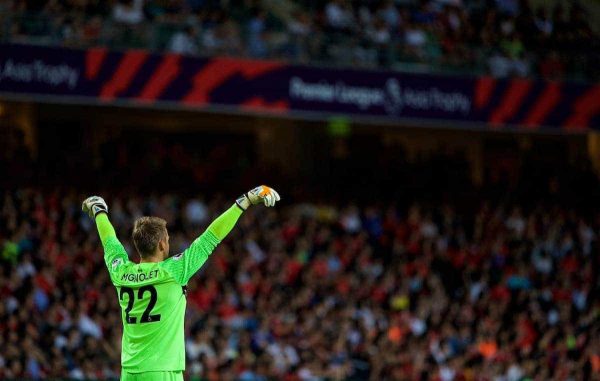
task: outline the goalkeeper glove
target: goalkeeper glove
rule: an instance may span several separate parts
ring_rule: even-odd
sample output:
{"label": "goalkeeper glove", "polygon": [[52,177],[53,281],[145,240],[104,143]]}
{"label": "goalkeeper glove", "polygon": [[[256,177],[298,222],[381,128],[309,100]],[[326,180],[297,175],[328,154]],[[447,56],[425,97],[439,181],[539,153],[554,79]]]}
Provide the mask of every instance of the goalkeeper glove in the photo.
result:
{"label": "goalkeeper glove", "polygon": [[278,193],[273,189],[265,185],[261,185],[253,189],[239,197],[236,201],[236,203],[242,210],[246,210],[252,205],[263,203],[265,206],[270,207],[274,206],[277,201],[280,201],[280,197]]}
{"label": "goalkeeper glove", "polygon": [[82,206],[82,211],[88,214],[91,218],[95,218],[99,213],[108,213],[108,207],[106,203],[102,197],[96,196],[92,196],[83,201]]}

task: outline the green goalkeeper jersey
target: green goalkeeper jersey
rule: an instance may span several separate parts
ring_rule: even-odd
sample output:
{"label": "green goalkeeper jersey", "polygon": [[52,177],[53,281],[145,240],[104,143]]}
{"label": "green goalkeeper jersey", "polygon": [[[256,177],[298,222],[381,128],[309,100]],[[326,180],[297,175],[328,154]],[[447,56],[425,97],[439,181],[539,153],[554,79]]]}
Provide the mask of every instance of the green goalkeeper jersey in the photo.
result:
{"label": "green goalkeeper jersey", "polygon": [[109,237],[104,241],[105,260],[111,279],[117,290],[117,294],[122,313],[123,331],[121,364],[124,370],[131,373],[158,371],[183,371],[185,367],[184,320],[186,305],[185,286],[190,278],[204,263],[219,241],[209,230],[198,238],[184,252],[157,263],[144,263],[136,264],[130,261],[123,246],[116,237]]}
{"label": "green goalkeeper jersey", "polygon": [[130,261],[124,247],[117,238],[115,231],[106,213],[99,213],[95,219],[104,250],[104,258],[112,282],[115,286],[122,313],[123,331],[121,365],[123,370],[129,374],[149,372],[184,371],[185,366],[184,321],[186,304],[185,285],[206,261],[219,242],[224,239],[234,226],[242,213],[241,208],[234,204],[210,224],[205,232],[199,237],[182,253],[169,258],[161,262],[144,263],[136,264]]}

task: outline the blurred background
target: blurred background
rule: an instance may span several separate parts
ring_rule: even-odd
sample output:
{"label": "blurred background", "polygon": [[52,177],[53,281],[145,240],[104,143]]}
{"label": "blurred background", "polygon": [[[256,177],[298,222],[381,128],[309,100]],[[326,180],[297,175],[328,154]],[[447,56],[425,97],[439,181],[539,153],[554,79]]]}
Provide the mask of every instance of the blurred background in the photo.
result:
{"label": "blurred background", "polygon": [[111,219],[132,260],[138,260],[130,238],[134,218],[152,214],[167,219],[173,254],[181,251],[242,192],[262,183],[272,185],[283,197],[277,209],[252,208],[189,284],[186,320],[187,380],[490,380],[600,380],[600,292],[598,242],[600,211],[600,5],[599,1],[475,0],[111,0],[0,1],[0,379],[117,379],[120,373],[121,318],[115,292],[103,264],[101,247],[93,224],[80,210],[81,200],[92,194],[102,195],[109,203]]}

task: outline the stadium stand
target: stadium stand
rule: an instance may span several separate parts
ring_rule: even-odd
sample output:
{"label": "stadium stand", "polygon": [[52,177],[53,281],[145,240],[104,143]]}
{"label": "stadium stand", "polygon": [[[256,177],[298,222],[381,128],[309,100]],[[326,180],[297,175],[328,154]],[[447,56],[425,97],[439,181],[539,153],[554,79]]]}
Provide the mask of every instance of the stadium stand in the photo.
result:
{"label": "stadium stand", "polygon": [[[535,379],[582,380],[600,372],[597,317],[600,306],[597,297],[598,256],[591,254],[597,245],[598,215],[589,220],[558,205],[545,209],[504,208],[483,202],[474,215],[461,215],[449,204],[433,208],[414,205],[403,211],[390,204],[360,207],[304,204],[247,216],[230,239],[215,252],[207,268],[189,284],[186,340],[189,374],[195,379],[225,379],[260,380],[270,377],[289,380],[336,379],[379,379],[490,380],[499,374],[506,380]],[[38,377],[109,378],[119,375],[120,312],[91,223],[79,211],[81,195],[70,188],[67,198],[56,192],[44,194],[37,189],[20,189],[2,194],[1,220],[3,235],[0,315],[2,352],[0,377]],[[168,194],[146,198],[130,195],[111,198],[112,216],[121,238],[128,237],[133,217],[148,213],[166,217],[173,232],[172,247],[181,249],[191,242],[209,218],[226,206],[221,202]]]}
{"label": "stadium stand", "polygon": [[[203,103],[182,111],[173,103],[115,103],[91,90],[77,105],[59,92],[3,92],[0,113],[0,379],[118,379],[120,372],[122,321],[117,296],[106,270],[94,225],[81,211],[81,201],[91,194],[102,194],[110,206],[111,218],[132,259],[138,260],[130,237],[134,218],[153,214],[168,220],[173,255],[186,247],[243,190],[259,181],[274,185],[282,195],[281,208],[250,210],[187,287],[186,344],[186,380],[412,380],[463,381],[600,380],[600,257],[597,250],[600,231],[600,135],[596,132],[600,45],[597,15],[583,2],[511,0],[0,0],[0,43],[82,48],[107,47],[117,55],[139,49],[202,57],[219,55],[284,60],[300,64],[400,70],[403,76],[413,72],[467,74],[450,80],[475,78],[479,96],[469,97],[495,111],[466,125],[441,118],[436,129],[421,119],[399,120],[395,109],[383,125],[358,123],[351,114],[337,120],[328,113],[300,121],[290,113],[280,120],[233,102],[231,108],[213,109]],[[496,81],[486,76],[539,78],[549,81]],[[546,130],[543,115],[559,115]],[[532,106],[536,121],[523,127]],[[139,78],[153,77],[152,69]]]}
{"label": "stadium stand", "polygon": [[600,42],[591,12],[576,2],[570,5],[543,3],[532,6],[528,0],[510,0],[487,1],[465,0],[380,1],[314,0],[290,1],[218,1],[214,0],[162,1],[155,0],[83,1],[37,1],[15,0],[0,3],[0,31],[2,41],[78,47],[105,46],[124,48],[139,48],[202,56],[227,55],[287,59],[295,62],[362,67],[382,67],[402,70],[465,73],[490,73],[495,76],[539,76],[551,79],[597,79]]}
{"label": "stadium stand", "polygon": [[[469,197],[469,208],[456,202],[469,186],[452,190],[447,200],[427,201],[423,195],[400,200],[378,199],[356,204],[331,198],[320,203],[289,203],[280,209],[251,211],[188,286],[188,314],[186,318],[187,375],[194,380],[238,379],[243,380],[385,379],[408,380],[588,380],[600,374],[598,275],[600,265],[597,251],[600,216],[587,192],[598,194],[597,178],[557,167],[548,186],[537,181],[535,204],[518,195],[522,185],[510,192],[513,198],[496,200],[490,191]],[[0,202],[1,275],[0,280],[0,378],[47,378],[102,379],[118,377],[121,325],[115,290],[110,283],[93,223],[79,211],[84,194],[70,185],[53,185],[15,186],[18,177],[5,177]],[[125,190],[106,185],[103,193],[111,207],[111,218],[130,255],[135,252],[129,238],[133,219],[143,214],[158,215],[168,220],[173,251],[182,250],[229,201],[214,193],[160,193]],[[19,136],[13,136],[8,154],[21,158],[31,171],[46,169],[28,158]],[[64,179],[86,172],[77,166],[66,166],[54,175]],[[4,160],[3,173],[16,174],[24,162]],[[406,178],[417,178],[420,172],[432,173],[425,164],[407,171]],[[431,163],[429,168],[439,168],[439,160]],[[346,188],[351,195],[361,190]],[[160,169],[153,178],[163,178]],[[67,151],[65,157],[77,158]]]}

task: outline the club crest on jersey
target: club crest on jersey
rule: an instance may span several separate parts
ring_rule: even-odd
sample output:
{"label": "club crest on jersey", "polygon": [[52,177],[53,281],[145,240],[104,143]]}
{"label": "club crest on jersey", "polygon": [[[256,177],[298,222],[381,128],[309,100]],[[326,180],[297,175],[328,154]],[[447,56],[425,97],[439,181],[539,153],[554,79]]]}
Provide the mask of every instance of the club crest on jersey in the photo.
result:
{"label": "club crest on jersey", "polygon": [[114,271],[116,267],[122,263],[122,259],[118,258],[114,260],[113,259],[111,266]]}

